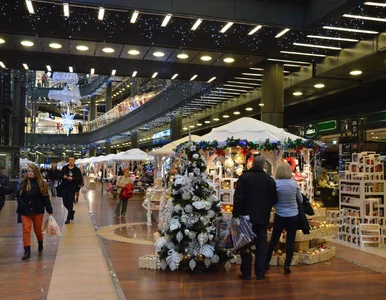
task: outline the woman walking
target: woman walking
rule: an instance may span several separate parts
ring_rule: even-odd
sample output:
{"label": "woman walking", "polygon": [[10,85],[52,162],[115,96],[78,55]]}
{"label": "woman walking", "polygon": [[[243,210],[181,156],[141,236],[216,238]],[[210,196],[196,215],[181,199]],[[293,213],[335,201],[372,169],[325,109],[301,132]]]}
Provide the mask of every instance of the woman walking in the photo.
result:
{"label": "woman walking", "polygon": [[299,213],[297,201],[304,202],[298,185],[296,181],[292,179],[292,173],[291,168],[287,162],[281,162],[276,169],[276,186],[278,197],[278,202],[275,206],[275,216],[272,235],[267,251],[266,267],[269,268],[269,263],[271,259],[273,250],[279,239],[284,228],[287,232],[286,241],[286,258],[284,266],[284,273],[287,274],[291,273],[290,267],[293,255],[296,233],[299,221]]}
{"label": "woman walking", "polygon": [[40,254],[43,250],[43,242],[42,225],[44,214],[44,207],[48,214],[52,215],[53,211],[49,197],[47,186],[38,167],[36,165],[30,164],[28,167],[28,174],[21,180],[19,195],[17,200],[18,204],[17,213],[21,214],[21,218],[23,227],[23,243],[25,252],[21,260],[26,260],[30,258],[31,232],[31,226],[33,222],[34,231],[38,241],[38,250]]}
{"label": "woman walking", "polygon": [[116,185],[117,185],[117,198],[116,203],[115,216],[116,218],[125,217],[127,208],[128,199],[123,198],[120,194],[121,194],[122,189],[128,184],[134,185],[133,184],[133,182],[129,175],[131,174],[127,168],[123,170],[123,176],[121,176]]}

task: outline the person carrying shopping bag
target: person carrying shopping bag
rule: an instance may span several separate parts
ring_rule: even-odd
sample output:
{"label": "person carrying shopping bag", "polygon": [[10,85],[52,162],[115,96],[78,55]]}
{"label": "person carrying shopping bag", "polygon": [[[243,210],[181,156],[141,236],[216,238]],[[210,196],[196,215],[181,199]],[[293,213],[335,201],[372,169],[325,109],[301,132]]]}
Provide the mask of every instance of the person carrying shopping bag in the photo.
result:
{"label": "person carrying shopping bag", "polygon": [[33,223],[33,228],[38,241],[38,251],[40,254],[43,250],[43,241],[42,226],[44,214],[44,208],[50,216],[53,212],[53,211],[49,197],[47,185],[45,182],[39,169],[36,165],[30,164],[28,167],[28,173],[22,180],[20,186],[19,195],[17,201],[18,205],[17,212],[21,217],[23,228],[23,243],[25,252],[21,260],[26,260],[30,258],[30,253],[31,239],[30,235],[31,231],[31,226]]}
{"label": "person carrying shopping bag", "polygon": [[117,183],[117,194],[118,196],[116,201],[115,218],[118,218],[125,217],[127,208],[128,197],[121,197],[121,192],[125,189],[127,185],[129,185],[127,188],[129,189],[131,184],[132,188],[133,188],[133,182],[129,175],[130,175],[130,173],[128,169],[124,169],[123,171],[124,175],[120,177],[120,178]]}

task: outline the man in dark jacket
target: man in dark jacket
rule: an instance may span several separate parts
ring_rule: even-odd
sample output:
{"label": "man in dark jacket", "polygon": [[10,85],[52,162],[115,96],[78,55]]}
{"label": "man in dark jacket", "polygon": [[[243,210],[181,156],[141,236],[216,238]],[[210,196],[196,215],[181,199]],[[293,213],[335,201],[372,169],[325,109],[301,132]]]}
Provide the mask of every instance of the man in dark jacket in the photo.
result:
{"label": "man in dark jacket", "polygon": [[61,183],[63,190],[62,196],[63,200],[63,204],[68,211],[67,220],[66,218],[65,224],[70,224],[70,221],[75,219],[74,218],[75,211],[73,210],[73,206],[75,198],[75,194],[78,188],[82,181],[82,176],[81,172],[79,168],[75,166],[75,157],[71,156],[69,159],[69,164],[63,167],[60,175],[60,179],[62,179],[62,183]]}
{"label": "man in dark jacket", "polygon": [[0,171],[0,212],[1,212],[5,204],[5,195],[11,194],[13,190],[11,185],[10,184],[8,176],[7,176]]}
{"label": "man in dark jacket", "polygon": [[[271,209],[276,204],[278,200],[275,181],[265,173],[264,168],[267,161],[261,156],[254,157],[253,167],[244,173],[238,180],[235,192],[234,198],[233,217],[237,217],[241,215],[249,215],[253,230],[257,237],[256,241],[255,264],[255,275],[258,280],[262,280],[267,270],[265,268],[266,247],[267,233],[267,225],[269,221]],[[247,280],[251,278],[251,272],[252,256],[251,249],[247,249],[240,253],[242,261],[241,266],[241,273],[240,278]]]}

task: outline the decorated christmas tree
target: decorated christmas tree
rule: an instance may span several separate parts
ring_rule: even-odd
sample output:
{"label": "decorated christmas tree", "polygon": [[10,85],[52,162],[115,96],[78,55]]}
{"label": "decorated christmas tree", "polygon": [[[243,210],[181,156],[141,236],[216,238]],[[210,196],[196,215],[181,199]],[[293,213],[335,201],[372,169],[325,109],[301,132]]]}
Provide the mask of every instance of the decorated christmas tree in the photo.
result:
{"label": "decorated christmas tree", "polygon": [[[179,146],[176,150],[176,156],[175,163],[179,164],[177,166],[171,188],[171,195],[168,201],[159,226],[161,236],[156,241],[156,250],[160,258],[160,267],[165,270],[167,266],[173,271],[179,268],[182,263],[188,263],[191,270],[204,266],[208,267],[212,264],[227,260],[234,259],[233,255],[228,252],[220,245],[219,240],[217,227],[218,223],[222,218],[219,200],[213,193],[213,187],[209,184],[204,157],[200,152],[200,146],[193,142],[189,141]],[[226,263],[226,268],[230,267],[229,261]]]}

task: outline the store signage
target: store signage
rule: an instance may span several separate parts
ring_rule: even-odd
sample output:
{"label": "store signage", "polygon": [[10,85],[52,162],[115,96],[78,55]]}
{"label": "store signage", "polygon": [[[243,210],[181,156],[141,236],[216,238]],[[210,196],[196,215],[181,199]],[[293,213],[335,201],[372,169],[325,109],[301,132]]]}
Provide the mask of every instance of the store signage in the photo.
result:
{"label": "store signage", "polygon": [[304,133],[305,137],[310,138],[312,138],[316,136],[319,132],[318,127],[314,124],[309,124],[309,125],[305,127],[305,131]]}

